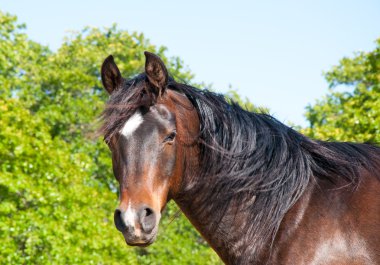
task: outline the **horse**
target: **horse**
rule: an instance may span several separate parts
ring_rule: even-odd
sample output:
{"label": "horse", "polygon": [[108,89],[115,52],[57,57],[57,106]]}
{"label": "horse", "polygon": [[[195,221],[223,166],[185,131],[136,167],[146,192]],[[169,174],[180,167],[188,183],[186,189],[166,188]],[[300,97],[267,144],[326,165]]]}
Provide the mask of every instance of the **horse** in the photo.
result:
{"label": "horse", "polygon": [[380,264],[380,148],[373,144],[365,143],[333,142],[313,140],[285,125],[268,114],[249,112],[220,94],[200,89],[175,81],[169,74],[164,62],[156,54],[145,52],[145,72],[130,79],[123,78],[112,56],[106,58],[101,68],[101,80],[110,97],[102,114],[103,125],[99,129],[111,151],[113,172],[119,184],[119,205],[114,214],[115,227],[123,234],[127,245],[146,247],[155,241],[162,212],[169,200],[173,199],[192,224],[226,264],[309,264]]}

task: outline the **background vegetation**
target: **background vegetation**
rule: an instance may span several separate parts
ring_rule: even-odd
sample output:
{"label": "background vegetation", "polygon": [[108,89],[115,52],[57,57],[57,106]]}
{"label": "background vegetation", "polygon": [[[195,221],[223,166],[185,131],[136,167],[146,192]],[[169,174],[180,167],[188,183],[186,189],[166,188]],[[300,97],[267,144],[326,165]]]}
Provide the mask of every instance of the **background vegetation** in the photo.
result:
{"label": "background vegetation", "polygon": [[[111,172],[110,154],[105,145],[94,133],[98,125],[97,118],[107,97],[101,85],[99,72],[102,61],[108,54],[113,54],[124,76],[132,76],[142,71],[144,62],[143,51],[148,50],[159,54],[165,61],[174,77],[197,86],[205,84],[193,84],[193,75],[185,66],[180,58],[166,56],[166,48],[153,45],[143,34],[121,30],[114,26],[104,29],[86,28],[67,37],[56,53],[29,39],[24,32],[25,26],[18,24],[16,17],[0,12],[0,239],[0,264],[220,264],[218,258],[183,216],[176,217],[178,210],[174,204],[170,204],[162,220],[159,237],[154,245],[145,249],[127,247],[121,234],[114,228],[112,213],[117,204],[117,188]],[[325,98],[308,107],[306,115],[311,127],[302,130],[314,138],[359,141],[380,141],[380,38],[375,50],[368,53],[357,53],[351,58],[345,58],[325,75],[330,85],[330,92]],[[251,110],[257,109],[246,99],[241,99],[235,90],[231,90],[227,95]],[[335,90],[341,85],[349,86],[343,93]]]}

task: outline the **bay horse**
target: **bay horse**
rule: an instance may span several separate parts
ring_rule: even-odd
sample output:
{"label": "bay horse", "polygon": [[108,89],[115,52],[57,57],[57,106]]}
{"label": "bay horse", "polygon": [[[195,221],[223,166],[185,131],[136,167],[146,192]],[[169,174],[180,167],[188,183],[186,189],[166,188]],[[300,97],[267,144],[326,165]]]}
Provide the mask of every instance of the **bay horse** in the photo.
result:
{"label": "bay horse", "polygon": [[145,51],[145,72],[129,80],[123,78],[112,56],[105,59],[101,71],[102,82],[110,97],[102,115],[103,123],[101,131],[112,153],[113,172],[120,186],[120,203],[114,214],[115,227],[123,233],[126,243],[132,246],[147,246],[155,241],[162,211],[169,200],[173,199],[193,225],[226,264],[309,264],[380,264],[380,148],[370,144],[357,144],[345,142],[329,142],[312,140],[266,114],[249,112],[219,94],[177,82],[169,75],[164,63],[157,55]]}

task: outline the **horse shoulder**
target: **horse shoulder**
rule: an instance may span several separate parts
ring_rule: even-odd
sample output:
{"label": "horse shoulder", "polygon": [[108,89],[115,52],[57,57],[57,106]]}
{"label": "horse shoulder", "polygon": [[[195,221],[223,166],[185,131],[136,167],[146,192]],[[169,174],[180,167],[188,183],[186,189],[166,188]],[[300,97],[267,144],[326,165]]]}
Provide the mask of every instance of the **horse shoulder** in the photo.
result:
{"label": "horse shoulder", "polygon": [[357,187],[335,188],[329,183],[310,184],[308,188],[298,202],[288,211],[283,220],[274,242],[269,264],[315,265],[356,264],[380,264],[380,180],[369,172],[363,172],[361,180]]}

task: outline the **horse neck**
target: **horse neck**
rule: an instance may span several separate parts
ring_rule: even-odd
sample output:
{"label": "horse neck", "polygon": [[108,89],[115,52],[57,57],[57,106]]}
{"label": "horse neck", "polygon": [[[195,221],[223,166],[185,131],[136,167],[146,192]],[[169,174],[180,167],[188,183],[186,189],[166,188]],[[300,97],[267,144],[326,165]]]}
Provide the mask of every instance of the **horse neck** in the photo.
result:
{"label": "horse neck", "polygon": [[[295,218],[301,219],[306,208],[308,207],[309,201],[314,185],[310,185],[305,193],[286,215],[291,216],[284,219],[279,230],[273,236],[259,242],[253,240],[252,231],[252,223],[256,221],[248,214],[246,214],[246,204],[254,204],[255,197],[246,199],[246,202],[235,201],[232,199],[227,202],[221,197],[210,195],[206,202],[202,197],[202,191],[199,189],[191,188],[193,179],[189,178],[184,180],[184,184],[188,181],[190,188],[187,190],[183,190],[179,197],[173,199],[192,224],[223,261],[227,264],[269,264],[269,260],[273,254],[272,245],[276,245],[278,241],[283,245],[289,244],[288,240],[289,234],[294,232],[297,225],[292,220]],[[214,215],[219,209],[214,206],[224,202],[227,206],[222,217]],[[202,183],[204,187],[211,185],[207,183]]]}
{"label": "horse neck", "polygon": [[[180,182],[179,189],[171,196],[198,231],[226,263],[251,264],[265,258],[274,236],[280,220],[279,215],[283,215],[283,209],[275,208],[273,212],[269,209],[262,209],[274,200],[268,201],[268,197],[273,198],[288,200],[292,198],[292,192],[285,192],[287,196],[282,197],[269,192],[269,196],[259,196],[257,200],[259,207],[254,209],[256,199],[252,185],[243,185],[243,187],[251,186],[250,191],[245,191],[237,196],[232,192],[231,185],[228,181],[228,174],[222,178],[215,176],[208,176],[205,170],[205,161],[199,161],[200,151],[198,144],[189,146],[185,144],[179,152],[180,164],[182,175]],[[195,111],[191,112],[186,108],[178,111],[186,114],[187,119],[183,122],[179,119],[178,128],[184,127],[179,132],[192,131],[190,139],[194,139],[199,132],[199,121],[191,123],[191,131],[188,126],[189,122],[198,119]],[[275,215],[276,221],[263,217],[265,215]],[[224,159],[219,159],[216,163],[221,163]],[[246,178],[238,181],[251,181]],[[185,116],[180,113],[178,117]],[[189,118],[190,113],[193,117]]]}
{"label": "horse neck", "polygon": [[[262,250],[258,251],[257,245],[253,250],[252,235],[246,230],[253,221],[245,213],[243,208],[248,204],[254,203],[255,197],[246,199],[244,203],[240,201],[236,201],[232,198],[228,201],[223,197],[210,193],[210,180],[206,178],[200,179],[200,175],[198,170],[200,170],[199,161],[194,159],[199,150],[194,146],[185,158],[186,166],[181,185],[181,191],[173,199],[185,215],[206,241],[226,264],[251,264],[255,263],[259,260],[265,260],[268,256],[269,252]],[[221,211],[218,205],[225,204],[226,207]],[[272,242],[263,242],[259,244],[267,246]],[[218,216],[216,212],[224,212],[223,216]]]}
{"label": "horse neck", "polygon": [[[199,150],[197,146],[192,146],[183,151],[185,155],[184,160],[185,165],[181,182],[181,189],[173,199],[193,225],[226,264],[264,264],[270,255],[271,245],[276,234],[278,227],[273,226],[273,230],[265,230],[269,223],[262,224],[262,219],[256,218],[255,213],[267,210],[260,207],[268,207],[262,197],[256,197],[255,194],[249,192],[244,196],[236,196],[230,192],[230,185],[224,185],[219,183],[218,178],[202,174],[202,162],[194,158],[199,158]],[[258,203],[260,209],[252,209]],[[277,196],[281,200],[279,196],[272,192],[271,196]],[[297,209],[294,214],[297,214]]]}
{"label": "horse neck", "polygon": [[[202,189],[194,188],[194,178],[189,178],[183,181],[184,186],[188,184],[189,189],[182,191],[179,197],[174,198],[174,200],[192,224],[219,256],[226,264],[252,264],[258,260],[264,259],[269,255],[264,251],[259,251],[252,249],[253,243],[249,231],[245,230],[250,226],[246,224],[253,222],[244,212],[242,205],[238,205],[239,202],[232,200],[228,202],[217,196],[209,196],[207,200],[203,199]],[[219,216],[215,215],[216,212],[221,210],[216,206],[221,203],[227,203],[228,205],[224,211],[224,216]],[[208,183],[203,183],[204,188],[211,185]],[[263,245],[269,245],[271,242],[267,242]],[[246,200],[252,202],[252,198]]]}

